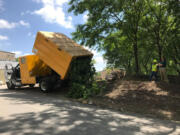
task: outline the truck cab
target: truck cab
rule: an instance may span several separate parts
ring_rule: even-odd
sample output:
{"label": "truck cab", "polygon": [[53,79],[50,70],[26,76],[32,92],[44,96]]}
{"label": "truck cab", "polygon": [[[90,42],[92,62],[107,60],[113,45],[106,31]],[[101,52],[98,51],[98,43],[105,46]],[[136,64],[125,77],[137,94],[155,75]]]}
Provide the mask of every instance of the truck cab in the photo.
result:
{"label": "truck cab", "polygon": [[18,87],[22,86],[21,85],[20,70],[20,68],[19,63],[17,66],[13,67],[12,64],[8,63],[10,64],[6,64],[5,67],[5,78],[8,89],[13,89],[17,86]]}

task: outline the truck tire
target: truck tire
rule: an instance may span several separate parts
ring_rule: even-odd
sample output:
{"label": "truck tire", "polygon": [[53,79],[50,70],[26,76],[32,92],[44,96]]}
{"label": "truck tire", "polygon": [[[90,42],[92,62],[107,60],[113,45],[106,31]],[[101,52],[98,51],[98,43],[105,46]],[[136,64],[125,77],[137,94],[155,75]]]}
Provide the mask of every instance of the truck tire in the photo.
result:
{"label": "truck tire", "polygon": [[15,85],[10,81],[6,83],[8,89],[13,90],[11,89],[15,89]]}
{"label": "truck tire", "polygon": [[45,79],[43,79],[40,83],[39,85],[41,90],[42,91],[46,93],[50,91],[50,86],[49,82]]}

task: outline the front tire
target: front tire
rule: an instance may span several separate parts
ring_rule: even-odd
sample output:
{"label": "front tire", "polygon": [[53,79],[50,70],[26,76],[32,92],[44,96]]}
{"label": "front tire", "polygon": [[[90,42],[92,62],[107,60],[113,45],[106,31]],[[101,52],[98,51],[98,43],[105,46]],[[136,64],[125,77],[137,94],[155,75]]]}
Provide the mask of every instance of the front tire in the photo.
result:
{"label": "front tire", "polygon": [[50,91],[50,85],[48,81],[46,80],[42,80],[39,85],[40,85],[40,87],[41,91],[46,93]]}
{"label": "front tire", "polygon": [[6,83],[8,89],[13,90],[11,89],[15,89],[15,85],[10,81]]}

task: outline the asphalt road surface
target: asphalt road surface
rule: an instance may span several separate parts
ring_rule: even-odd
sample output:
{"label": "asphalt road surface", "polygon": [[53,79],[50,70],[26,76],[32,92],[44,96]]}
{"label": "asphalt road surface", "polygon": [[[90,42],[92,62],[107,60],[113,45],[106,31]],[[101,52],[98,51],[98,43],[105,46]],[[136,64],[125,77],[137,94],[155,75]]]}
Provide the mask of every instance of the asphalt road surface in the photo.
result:
{"label": "asphalt road surface", "polygon": [[4,87],[0,86],[0,135],[145,135],[180,135],[180,124],[174,123],[169,121],[165,121],[156,119],[147,118],[142,116],[126,113],[122,113],[106,109],[99,108],[91,105],[85,105],[78,103],[69,101],[66,99],[60,96],[59,92],[55,92],[47,94],[43,93],[37,88],[32,89],[24,88],[25,89],[8,90]]}

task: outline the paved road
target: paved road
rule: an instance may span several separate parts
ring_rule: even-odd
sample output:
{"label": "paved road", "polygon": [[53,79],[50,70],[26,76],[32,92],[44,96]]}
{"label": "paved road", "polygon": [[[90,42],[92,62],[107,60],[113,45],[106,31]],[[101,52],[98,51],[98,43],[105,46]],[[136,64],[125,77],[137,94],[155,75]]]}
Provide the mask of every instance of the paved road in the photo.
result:
{"label": "paved road", "polygon": [[4,87],[0,87],[0,135],[31,135],[29,134],[38,135],[144,135],[142,134],[151,135],[180,135],[180,125],[167,121],[162,121],[160,120],[147,118],[130,114],[121,113],[88,105],[83,105],[78,103],[72,102],[62,98],[58,92],[47,94],[41,92],[37,89],[28,89],[8,90]]}

